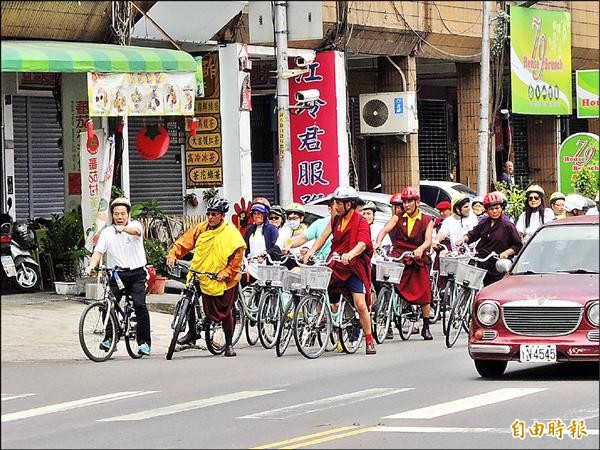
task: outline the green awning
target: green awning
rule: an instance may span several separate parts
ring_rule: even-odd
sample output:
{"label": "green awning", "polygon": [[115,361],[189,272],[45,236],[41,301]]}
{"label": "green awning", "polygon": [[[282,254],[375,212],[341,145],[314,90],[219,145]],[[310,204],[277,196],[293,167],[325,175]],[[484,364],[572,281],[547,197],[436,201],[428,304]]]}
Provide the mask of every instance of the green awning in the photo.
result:
{"label": "green awning", "polygon": [[144,72],[195,72],[198,64],[188,52],[167,49],[90,43],[47,41],[23,41],[1,40],[1,72],[110,72],[121,73]]}

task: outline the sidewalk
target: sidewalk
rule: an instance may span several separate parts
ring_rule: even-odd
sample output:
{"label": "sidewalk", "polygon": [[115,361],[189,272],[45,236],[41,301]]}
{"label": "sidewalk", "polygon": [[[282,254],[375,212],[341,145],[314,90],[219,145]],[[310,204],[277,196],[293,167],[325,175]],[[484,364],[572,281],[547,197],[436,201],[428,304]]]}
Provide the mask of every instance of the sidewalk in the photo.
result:
{"label": "sidewalk", "polygon": [[[84,296],[71,296],[58,295],[53,291],[45,291],[30,293],[9,293],[3,291],[1,301],[1,362],[18,361],[63,360],[87,360],[80,347],[78,336],[78,324],[81,313],[86,304]],[[147,295],[147,303],[150,314],[152,337],[152,357],[164,357],[173,332],[170,327],[173,309],[179,297],[178,284],[168,284],[168,291],[161,295],[153,294]],[[119,346],[114,358],[129,358],[123,346]]]}

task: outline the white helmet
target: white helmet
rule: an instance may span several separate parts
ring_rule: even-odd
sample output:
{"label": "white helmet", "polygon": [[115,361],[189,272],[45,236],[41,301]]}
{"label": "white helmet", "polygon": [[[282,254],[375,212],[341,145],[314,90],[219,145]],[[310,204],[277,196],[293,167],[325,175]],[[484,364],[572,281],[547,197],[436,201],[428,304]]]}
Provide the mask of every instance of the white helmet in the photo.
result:
{"label": "white helmet", "polygon": [[351,201],[356,200],[360,197],[357,192],[353,187],[349,186],[340,186],[333,192],[332,199],[336,200],[340,200]]}
{"label": "white helmet", "polygon": [[579,194],[570,194],[566,196],[564,205],[566,211],[571,212],[574,210],[578,210],[583,211],[587,208],[587,203],[586,198]]}

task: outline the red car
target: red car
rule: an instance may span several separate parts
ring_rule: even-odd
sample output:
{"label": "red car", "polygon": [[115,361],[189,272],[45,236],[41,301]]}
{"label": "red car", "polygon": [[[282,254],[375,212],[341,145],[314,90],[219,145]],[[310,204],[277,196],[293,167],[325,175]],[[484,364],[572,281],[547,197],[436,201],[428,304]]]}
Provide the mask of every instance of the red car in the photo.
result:
{"label": "red car", "polygon": [[552,221],[539,228],[519,254],[512,265],[509,260],[499,260],[497,266],[498,270],[508,272],[503,279],[482,289],[474,300],[468,345],[469,353],[479,374],[483,377],[498,377],[503,374],[509,361],[529,362],[586,361],[600,361],[599,348],[599,220],[597,215],[574,217]]}

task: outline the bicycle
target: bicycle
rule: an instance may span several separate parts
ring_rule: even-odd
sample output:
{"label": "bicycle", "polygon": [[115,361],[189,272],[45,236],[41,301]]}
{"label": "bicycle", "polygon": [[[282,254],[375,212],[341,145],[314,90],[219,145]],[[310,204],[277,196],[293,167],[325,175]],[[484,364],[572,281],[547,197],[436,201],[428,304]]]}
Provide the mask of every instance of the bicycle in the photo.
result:
{"label": "bicycle", "polygon": [[395,285],[400,282],[405,266],[401,261],[406,257],[414,257],[414,252],[405,252],[399,257],[395,258],[389,257],[381,248],[377,251],[383,255],[384,259],[376,261],[376,280],[382,284],[377,301],[377,307],[375,313],[375,320],[373,336],[378,344],[384,344],[387,332],[393,319],[399,331],[400,336],[402,340],[408,340],[412,334],[413,323],[419,320],[418,307],[409,303],[398,294]]}
{"label": "bicycle", "polygon": [[[263,287],[260,283],[255,282],[242,288],[241,283],[240,282],[238,291],[240,299],[242,300],[243,313],[246,320],[245,333],[247,342],[250,346],[254,346],[260,339],[257,325],[259,304]],[[246,276],[245,273],[250,262],[264,258],[261,256],[255,256],[253,257],[244,257],[243,262],[242,276]],[[253,330],[255,326],[257,330]]]}
{"label": "bicycle", "polygon": [[[452,348],[456,342],[462,330],[468,331],[471,319],[471,308],[472,302],[476,295],[483,286],[483,280],[488,270],[463,262],[458,262],[454,278],[456,284],[462,286],[462,291],[453,306],[448,320],[446,338],[446,344],[447,348]],[[478,258],[470,255],[470,259],[478,263],[484,262],[493,257],[498,257],[497,253],[491,252],[486,258]]]}
{"label": "bicycle", "polygon": [[[173,331],[173,335],[168,348],[166,356],[166,360],[171,360],[176,347],[179,334],[185,331],[188,325],[188,317],[192,308],[195,308],[196,315],[195,328],[195,333],[198,337],[204,335],[207,349],[214,355],[219,355],[223,353],[225,349],[225,337],[221,322],[212,321],[205,313],[202,304],[198,276],[206,276],[211,279],[216,279],[216,273],[210,272],[202,272],[189,268],[189,275],[175,307],[171,324]],[[245,325],[245,316],[238,312],[244,307],[240,304],[241,300],[239,294],[234,306],[234,315],[235,327],[231,345],[235,345],[239,341]],[[193,346],[196,340],[193,340],[191,345]]]}
{"label": "bicycle", "polygon": [[[108,360],[113,354],[120,339],[124,339],[127,351],[131,358],[138,359],[143,356],[138,353],[137,332],[137,322],[133,305],[133,301],[129,292],[125,292],[123,308],[119,303],[109,286],[110,282],[113,277],[121,291],[123,285],[118,275],[118,270],[125,270],[117,267],[111,268],[102,265],[96,268],[97,277],[96,282],[96,300],[86,306],[82,313],[79,321],[78,330],[79,341],[83,351],[88,358],[95,362],[102,362]],[[100,344],[110,342],[108,348]]]}
{"label": "bicycle", "polygon": [[446,276],[447,280],[443,296],[440,307],[442,320],[442,330],[444,335],[447,335],[447,326],[449,314],[451,309],[454,304],[454,299],[459,298],[462,291],[462,286],[455,283],[455,277],[456,268],[459,262],[466,262],[470,259],[468,246],[464,246],[454,251],[450,252],[444,244],[439,244],[447,253],[440,256],[440,265],[439,272],[440,276]]}
{"label": "bicycle", "polygon": [[355,353],[361,345],[363,331],[353,302],[342,296],[334,311],[329,301],[327,290],[332,273],[332,269],[326,266],[332,261],[340,261],[341,257],[337,254],[333,254],[326,262],[315,260],[315,265],[309,265],[298,262],[300,269],[302,292],[296,308],[292,327],[296,345],[301,354],[308,359],[318,358],[334,340],[332,336],[334,328],[337,332],[338,341],[343,351],[349,354]]}

